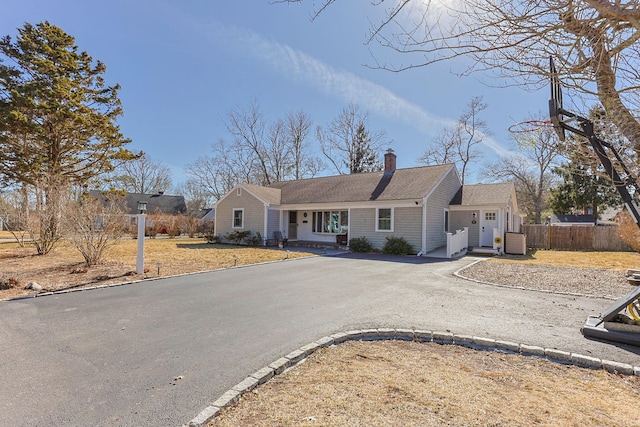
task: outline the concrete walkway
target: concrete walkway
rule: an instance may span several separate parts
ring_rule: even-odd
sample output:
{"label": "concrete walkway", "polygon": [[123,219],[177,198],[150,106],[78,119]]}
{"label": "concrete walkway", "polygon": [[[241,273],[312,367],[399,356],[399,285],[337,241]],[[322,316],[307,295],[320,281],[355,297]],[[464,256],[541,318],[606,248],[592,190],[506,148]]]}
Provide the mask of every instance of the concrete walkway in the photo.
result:
{"label": "concrete walkway", "polygon": [[375,328],[415,328],[517,342],[640,366],[640,349],[587,340],[578,332],[587,315],[600,313],[610,302],[606,300],[531,292],[490,286],[455,278],[451,273],[473,261],[469,258],[451,261],[412,257],[361,256],[316,257],[146,282],[126,286],[0,303],[0,425],[178,426],[188,422],[222,394],[264,366],[317,339],[341,331]]}

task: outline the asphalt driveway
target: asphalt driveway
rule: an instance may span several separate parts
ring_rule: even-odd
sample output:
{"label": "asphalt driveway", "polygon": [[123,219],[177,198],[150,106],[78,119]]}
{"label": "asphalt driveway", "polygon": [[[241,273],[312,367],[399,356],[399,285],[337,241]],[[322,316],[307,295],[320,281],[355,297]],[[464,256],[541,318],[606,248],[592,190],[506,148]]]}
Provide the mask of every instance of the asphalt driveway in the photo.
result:
{"label": "asphalt driveway", "polygon": [[0,425],[178,426],[188,422],[217,397],[251,373],[311,341],[336,332],[373,327],[416,328],[482,336],[559,349],[640,366],[638,349],[584,339],[578,330],[588,315],[601,313],[611,301],[500,288],[457,279],[451,273],[473,260],[468,258],[455,261],[440,261],[412,258],[359,257],[352,256],[316,257],[172,278],[110,288],[0,303]]}

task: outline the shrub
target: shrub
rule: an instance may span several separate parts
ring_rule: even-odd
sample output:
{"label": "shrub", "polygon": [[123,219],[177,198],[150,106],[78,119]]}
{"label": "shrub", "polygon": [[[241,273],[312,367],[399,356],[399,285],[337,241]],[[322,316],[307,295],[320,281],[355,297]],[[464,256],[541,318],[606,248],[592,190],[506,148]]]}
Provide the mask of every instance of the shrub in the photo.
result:
{"label": "shrub", "polygon": [[636,252],[640,252],[640,230],[636,224],[633,220],[631,216],[626,210],[620,213],[617,221],[619,225],[618,229],[618,233],[621,240],[627,244],[632,250]]}
{"label": "shrub", "polygon": [[15,277],[6,277],[0,276],[0,290],[7,290],[17,286],[18,284],[18,279]]}
{"label": "shrub", "polygon": [[214,244],[219,243],[220,239],[215,233],[211,232],[208,232],[204,234],[205,239],[206,239],[208,244]]}
{"label": "shrub", "polygon": [[256,234],[252,236],[247,236],[249,237],[245,238],[246,243],[250,246],[262,246],[264,243],[263,239],[260,233],[256,231]]}
{"label": "shrub", "polygon": [[359,237],[350,239],[349,244],[349,249],[353,252],[367,253],[373,251],[373,247],[371,243],[367,239],[366,237]]}
{"label": "shrub", "polygon": [[235,243],[236,244],[240,244],[244,239],[248,237],[251,233],[249,230],[243,231],[236,230],[228,233],[224,235],[224,239]]}
{"label": "shrub", "polygon": [[413,248],[404,238],[400,237],[387,237],[385,244],[383,247],[383,253],[387,254],[398,255],[405,255],[415,253]]}
{"label": "shrub", "polygon": [[198,229],[200,225],[200,221],[193,216],[189,215],[183,215],[178,218],[178,222],[180,231],[186,233],[188,237],[193,238],[198,233]]}

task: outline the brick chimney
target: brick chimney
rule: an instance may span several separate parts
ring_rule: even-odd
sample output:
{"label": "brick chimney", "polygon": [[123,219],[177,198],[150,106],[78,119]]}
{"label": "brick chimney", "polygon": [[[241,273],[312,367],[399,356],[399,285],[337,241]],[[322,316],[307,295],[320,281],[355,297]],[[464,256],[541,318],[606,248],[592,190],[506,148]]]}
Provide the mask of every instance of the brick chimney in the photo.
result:
{"label": "brick chimney", "polygon": [[396,169],[396,159],[397,157],[392,149],[388,149],[384,156],[384,173],[394,173]]}

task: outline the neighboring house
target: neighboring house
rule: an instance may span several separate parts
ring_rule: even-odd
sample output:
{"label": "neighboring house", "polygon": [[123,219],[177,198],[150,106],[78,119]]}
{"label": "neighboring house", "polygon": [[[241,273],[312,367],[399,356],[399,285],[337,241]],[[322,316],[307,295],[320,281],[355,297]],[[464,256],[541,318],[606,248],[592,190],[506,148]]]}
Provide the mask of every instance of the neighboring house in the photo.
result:
{"label": "neighboring house", "polygon": [[199,219],[200,221],[205,222],[209,221],[212,222],[215,220],[215,209],[213,208],[209,208],[205,209],[202,209],[195,214],[195,217]]}
{"label": "neighboring house", "polygon": [[[502,236],[505,231],[519,230],[521,218],[518,214],[513,185],[508,183],[513,193],[495,200],[493,204],[484,203],[467,207],[469,222],[464,215],[467,191],[461,193],[461,203],[451,204],[462,188],[460,178],[453,164],[396,169],[396,156],[391,149],[385,155],[385,171],[277,182],[268,187],[240,184],[218,201],[216,205],[215,229],[219,237],[236,230],[260,233],[266,241],[274,238],[274,232],[279,232],[289,240],[318,243],[335,243],[348,233],[348,238],[365,237],[377,248],[382,248],[388,236],[404,237],[418,253],[424,254],[446,245],[448,231],[454,232],[460,227],[503,227],[497,233]],[[477,215],[486,210],[492,212],[495,217],[495,221],[470,223],[474,211]],[[450,221],[450,211],[455,211],[455,221]]]}
{"label": "neighboring house", "polygon": [[593,226],[596,221],[592,214],[552,214],[548,219],[548,224],[554,226],[569,226],[576,225],[589,226]]}
{"label": "neighboring house", "polygon": [[[133,225],[137,224],[138,204],[139,202],[146,203],[146,214],[185,215],[187,211],[185,200],[183,196],[172,196],[161,193],[154,194],[126,193],[124,206],[125,210],[125,215],[129,224]],[[105,204],[107,199],[101,196],[102,191],[94,190],[90,190],[89,193],[92,197],[101,198]]]}
{"label": "neighboring house", "polygon": [[126,214],[138,214],[138,203],[142,202],[146,203],[146,214],[182,215],[187,213],[187,207],[183,196],[176,196],[166,195],[163,193],[151,194],[127,193],[125,201]]}

